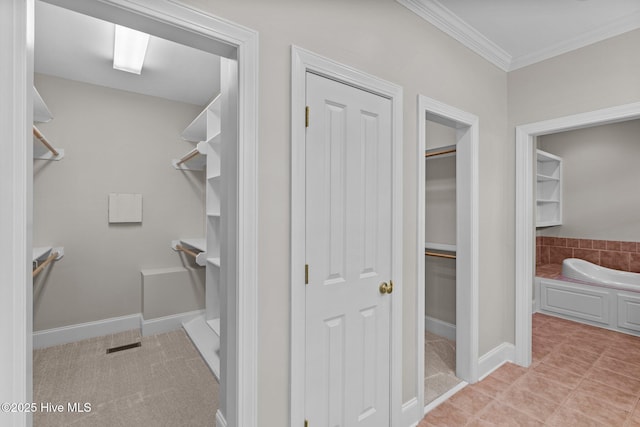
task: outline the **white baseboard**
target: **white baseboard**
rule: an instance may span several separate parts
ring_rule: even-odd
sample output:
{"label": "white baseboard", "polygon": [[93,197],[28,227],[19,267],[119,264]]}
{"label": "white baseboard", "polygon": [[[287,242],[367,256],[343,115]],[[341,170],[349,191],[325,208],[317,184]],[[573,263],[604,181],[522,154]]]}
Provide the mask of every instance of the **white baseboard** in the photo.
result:
{"label": "white baseboard", "polygon": [[418,404],[418,399],[419,398],[415,397],[402,404],[401,419],[400,425],[411,427],[415,427],[419,422],[422,418],[421,405]]}
{"label": "white baseboard", "polygon": [[199,316],[204,314],[205,310],[198,310],[194,311],[176,314],[152,319],[148,320],[142,319],[142,336],[148,336],[172,331],[182,328],[183,322],[187,322]]}
{"label": "white baseboard", "polygon": [[435,334],[446,338],[452,341],[456,341],[456,326],[452,324],[443,321],[429,316],[425,316],[425,329],[430,332]]}
{"label": "white baseboard", "polygon": [[141,325],[141,314],[136,314],[112,318],[96,321],[39,331],[33,333],[33,349],[39,349],[82,340],[126,331],[134,329],[140,329]]}
{"label": "white baseboard", "polygon": [[435,408],[468,385],[469,384],[463,381],[458,384],[437,398],[432,401],[424,407],[423,415],[425,415],[429,412]]}
{"label": "white baseboard", "polygon": [[39,349],[74,342],[90,338],[98,337],[122,332],[135,329],[140,329],[143,336],[148,336],[180,329],[183,323],[204,314],[204,310],[197,310],[190,312],[183,313],[147,320],[143,320],[141,313],[73,325],[34,332],[33,337],[33,349]]}
{"label": "white baseboard", "polygon": [[514,363],[515,357],[515,347],[513,344],[504,342],[480,357],[478,366],[479,380],[483,379],[505,363],[510,362]]}
{"label": "white baseboard", "polygon": [[227,423],[224,417],[219,409],[218,409],[216,413],[216,427],[227,427]]}

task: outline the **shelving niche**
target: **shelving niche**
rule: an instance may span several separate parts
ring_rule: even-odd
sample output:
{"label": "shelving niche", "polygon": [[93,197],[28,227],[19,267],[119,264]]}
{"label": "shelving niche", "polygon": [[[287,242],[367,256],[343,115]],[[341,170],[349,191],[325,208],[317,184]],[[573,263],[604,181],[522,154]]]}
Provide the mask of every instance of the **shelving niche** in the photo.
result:
{"label": "shelving niche", "polygon": [[222,208],[225,198],[222,189],[220,131],[221,96],[218,95],[193,121],[181,134],[184,140],[196,143],[196,147],[180,159],[171,160],[176,169],[205,171],[205,210],[206,214],[205,229],[206,237],[191,239],[182,239],[172,242],[172,246],[175,250],[178,243],[198,251],[195,262],[206,268],[205,314],[182,324],[216,377],[220,379],[220,296],[222,261],[220,231],[220,223]]}
{"label": "shelving niche", "polygon": [[562,224],[562,158],[547,152],[541,150],[537,150],[536,173],[536,227],[557,226]]}

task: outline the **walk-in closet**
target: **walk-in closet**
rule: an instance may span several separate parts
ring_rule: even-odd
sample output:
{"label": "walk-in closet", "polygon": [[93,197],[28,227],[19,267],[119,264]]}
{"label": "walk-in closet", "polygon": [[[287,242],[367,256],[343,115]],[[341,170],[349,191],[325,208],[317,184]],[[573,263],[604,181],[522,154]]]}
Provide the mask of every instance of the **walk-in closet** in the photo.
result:
{"label": "walk-in closet", "polygon": [[[44,2],[36,1],[34,62],[33,291],[34,401],[89,403],[90,411],[63,414],[55,418],[44,412],[34,414],[34,425],[69,425],[83,418],[88,424],[157,425],[210,425],[216,417],[221,369],[221,347],[224,343],[225,285],[232,256],[227,256],[234,234],[228,232],[236,214],[233,194],[236,152],[224,138],[223,106],[237,90],[236,62],[196,47],[176,31],[154,32],[157,27],[140,18],[129,23],[133,29]],[[116,66],[117,46],[126,33],[134,33],[125,46],[144,45],[145,53],[138,69]],[[226,127],[235,138],[237,123],[233,122]]]}
{"label": "walk-in closet", "polygon": [[425,393],[425,406],[462,382],[456,375],[456,198],[456,129],[434,116],[427,115],[426,121],[425,182],[425,276],[424,280],[425,292],[425,377],[424,381]]}

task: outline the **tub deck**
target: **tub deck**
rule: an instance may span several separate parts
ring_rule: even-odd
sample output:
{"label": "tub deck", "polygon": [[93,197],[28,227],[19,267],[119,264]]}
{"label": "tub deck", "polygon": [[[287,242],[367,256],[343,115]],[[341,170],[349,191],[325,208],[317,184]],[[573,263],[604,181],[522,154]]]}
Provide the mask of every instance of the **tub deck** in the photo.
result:
{"label": "tub deck", "polygon": [[564,277],[561,273],[562,264],[544,264],[536,266],[536,274],[534,286],[534,312],[539,312],[632,335],[640,336],[640,293],[576,281]]}

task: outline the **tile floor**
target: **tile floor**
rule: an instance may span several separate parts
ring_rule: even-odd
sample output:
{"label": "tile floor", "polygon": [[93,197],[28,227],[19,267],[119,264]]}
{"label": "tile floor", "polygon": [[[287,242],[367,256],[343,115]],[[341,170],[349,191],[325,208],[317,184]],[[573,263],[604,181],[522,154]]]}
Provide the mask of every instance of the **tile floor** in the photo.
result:
{"label": "tile floor", "polygon": [[[34,414],[34,427],[81,426],[91,427],[112,426],[160,427],[214,426],[218,402],[218,385],[214,377],[183,330],[141,338],[138,331],[130,331],[34,351],[33,365],[34,373],[34,402],[48,402],[65,405],[63,413],[47,413],[39,411]],[[91,411],[83,413],[71,413],[66,410],[68,402],[91,403]],[[131,343],[142,341],[141,347],[108,354],[106,349]]]}
{"label": "tile floor", "polygon": [[466,387],[433,410],[419,423],[418,427],[435,426],[556,426],[560,427],[619,426],[640,427],[640,338],[585,325],[537,313],[533,317],[532,365],[527,369],[509,363],[502,366],[482,381]]}
{"label": "tile floor", "polygon": [[426,330],[425,335],[425,381],[424,385],[425,389],[425,405],[431,402],[461,382],[461,380],[455,376],[455,367],[456,357],[455,342],[449,340]]}

